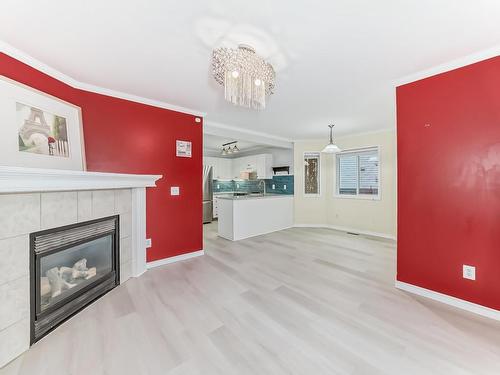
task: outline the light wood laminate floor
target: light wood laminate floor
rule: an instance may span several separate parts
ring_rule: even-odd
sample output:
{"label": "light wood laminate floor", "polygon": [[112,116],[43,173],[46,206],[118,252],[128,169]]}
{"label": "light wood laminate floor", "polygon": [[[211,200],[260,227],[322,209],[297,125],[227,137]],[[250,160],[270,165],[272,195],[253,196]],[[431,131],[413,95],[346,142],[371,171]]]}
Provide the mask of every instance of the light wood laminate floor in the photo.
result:
{"label": "light wood laminate floor", "polygon": [[4,374],[69,375],[114,374],[233,374],[368,374],[491,375],[500,374],[500,323],[402,292],[394,288],[395,262],[395,245],[391,242],[350,235],[326,229],[296,228],[237,242],[230,242],[216,237],[216,223],[205,226],[205,256],[153,269],[115,289],[42,340],[0,372]]}

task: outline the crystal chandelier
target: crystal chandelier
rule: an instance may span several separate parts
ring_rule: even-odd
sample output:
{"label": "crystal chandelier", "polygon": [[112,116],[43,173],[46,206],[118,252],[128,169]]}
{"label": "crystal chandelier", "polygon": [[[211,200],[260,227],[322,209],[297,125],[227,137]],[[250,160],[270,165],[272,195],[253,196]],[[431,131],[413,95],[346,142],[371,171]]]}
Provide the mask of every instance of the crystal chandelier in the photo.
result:
{"label": "crystal chandelier", "polygon": [[255,53],[254,49],[248,45],[240,44],[237,49],[234,49],[222,47],[214,50],[212,57],[212,67],[215,80],[225,88],[225,99],[233,104],[243,106],[248,108],[261,109],[265,108],[266,95],[272,95],[275,85],[275,72],[272,66],[261,57]]}

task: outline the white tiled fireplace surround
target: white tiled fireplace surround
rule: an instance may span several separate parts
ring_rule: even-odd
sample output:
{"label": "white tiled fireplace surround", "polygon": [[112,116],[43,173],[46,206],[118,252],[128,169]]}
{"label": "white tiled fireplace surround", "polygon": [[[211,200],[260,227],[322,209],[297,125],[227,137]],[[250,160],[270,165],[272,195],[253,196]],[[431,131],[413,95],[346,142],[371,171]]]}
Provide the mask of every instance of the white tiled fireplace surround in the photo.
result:
{"label": "white tiled fireplace surround", "polygon": [[29,233],[113,215],[120,215],[120,282],[123,283],[132,276],[138,276],[146,270],[145,245],[145,187],[155,187],[155,182],[162,176],[99,173],[0,167],[0,368],[29,348],[30,332]]}

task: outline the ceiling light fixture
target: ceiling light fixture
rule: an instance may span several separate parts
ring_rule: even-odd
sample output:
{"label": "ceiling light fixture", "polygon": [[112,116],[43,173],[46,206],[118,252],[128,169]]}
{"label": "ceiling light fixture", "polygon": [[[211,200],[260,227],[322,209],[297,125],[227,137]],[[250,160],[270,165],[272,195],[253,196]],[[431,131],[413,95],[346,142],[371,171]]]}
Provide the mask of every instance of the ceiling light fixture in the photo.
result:
{"label": "ceiling light fixture", "polygon": [[[221,154],[225,156],[226,155],[239,152],[240,151],[236,144],[237,144],[238,141],[234,141],[223,144],[222,147]],[[232,148],[231,145],[234,145]],[[227,149],[226,147],[227,145]]]}
{"label": "ceiling light fixture", "polygon": [[325,146],[325,148],[321,151],[324,153],[332,153],[330,154],[341,152],[341,150],[337,145],[333,143],[333,129],[334,125],[332,124],[333,125],[328,125],[330,129],[330,139],[329,144]]}
{"label": "ceiling light fixture", "polygon": [[237,49],[234,49],[222,47],[214,50],[212,56],[212,66],[214,79],[225,88],[225,99],[233,104],[243,106],[248,108],[261,109],[265,109],[266,96],[272,94],[275,86],[275,72],[273,66],[265,61],[263,58],[256,54],[253,48],[244,44],[240,44]]}

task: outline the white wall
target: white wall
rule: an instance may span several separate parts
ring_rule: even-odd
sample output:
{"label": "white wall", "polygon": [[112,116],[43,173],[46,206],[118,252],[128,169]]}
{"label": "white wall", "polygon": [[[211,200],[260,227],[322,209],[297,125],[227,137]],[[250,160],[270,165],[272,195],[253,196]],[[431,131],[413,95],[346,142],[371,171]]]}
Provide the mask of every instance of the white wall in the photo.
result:
{"label": "white wall", "polygon": [[396,172],[396,140],[395,131],[390,130],[349,136],[335,139],[342,150],[374,146],[379,146],[380,156],[380,200],[372,200],[349,198],[339,198],[334,196],[336,175],[335,170],[335,156],[330,154],[321,154],[320,159],[321,183],[321,193],[319,197],[304,197],[304,172],[303,153],[307,151],[321,151],[328,139],[317,141],[299,141],[294,143],[295,205],[295,225],[322,225],[336,227],[342,229],[381,235],[392,238],[396,238],[396,187]]}

